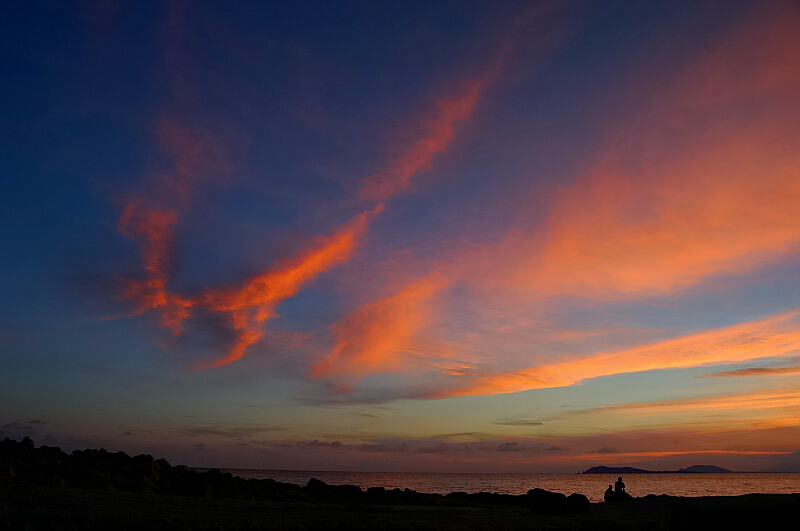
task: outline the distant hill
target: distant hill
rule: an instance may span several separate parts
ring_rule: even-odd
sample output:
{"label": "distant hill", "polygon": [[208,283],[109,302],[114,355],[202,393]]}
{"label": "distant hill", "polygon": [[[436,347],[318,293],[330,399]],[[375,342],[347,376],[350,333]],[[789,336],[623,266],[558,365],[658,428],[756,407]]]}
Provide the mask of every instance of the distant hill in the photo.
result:
{"label": "distant hill", "polygon": [[596,466],[588,469],[582,472],[584,474],[641,474],[654,473],[647,470],[630,467],[618,467]]}
{"label": "distant hill", "polygon": [[689,467],[670,471],[652,471],[630,467],[618,467],[598,466],[592,467],[582,472],[584,474],[616,474],[620,475],[627,474],[648,474],[685,473],[731,473],[731,471],[723,468],[711,465],[694,465]]}
{"label": "distant hill", "polygon": [[692,465],[691,467],[679,469],[677,472],[682,473],[731,473],[731,471],[723,468],[712,465]]}
{"label": "distant hill", "polygon": [[800,473],[800,450],[780,457],[778,464],[767,469],[763,472],[782,473]]}

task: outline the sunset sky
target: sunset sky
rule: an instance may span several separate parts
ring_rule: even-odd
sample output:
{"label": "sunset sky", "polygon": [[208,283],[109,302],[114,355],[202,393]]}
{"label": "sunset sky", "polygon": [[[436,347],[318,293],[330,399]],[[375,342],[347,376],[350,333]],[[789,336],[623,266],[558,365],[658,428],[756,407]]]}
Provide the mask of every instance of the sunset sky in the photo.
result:
{"label": "sunset sky", "polygon": [[753,472],[800,460],[800,34],[800,3],[719,1],[457,2],[9,2],[0,7],[0,177],[0,436],[74,449],[92,447],[164,456],[174,464],[271,469],[476,472],[575,472],[600,464],[669,469],[704,463]]}

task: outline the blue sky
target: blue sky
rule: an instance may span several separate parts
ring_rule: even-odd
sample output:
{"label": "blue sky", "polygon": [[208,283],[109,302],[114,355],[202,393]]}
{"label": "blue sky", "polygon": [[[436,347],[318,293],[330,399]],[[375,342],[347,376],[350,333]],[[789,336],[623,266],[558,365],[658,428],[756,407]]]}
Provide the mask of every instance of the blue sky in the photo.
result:
{"label": "blue sky", "polygon": [[73,5],[46,3],[2,7],[1,119],[0,272],[0,435],[70,448],[96,446],[148,452],[192,465],[318,469],[484,471],[576,471],[601,462],[665,467],[708,462],[744,470],[764,470],[797,450],[800,340],[800,232],[797,142],[800,138],[800,66],[795,53],[800,15],[794,3],[595,2],[403,3],[318,2],[215,4],[120,2]]}

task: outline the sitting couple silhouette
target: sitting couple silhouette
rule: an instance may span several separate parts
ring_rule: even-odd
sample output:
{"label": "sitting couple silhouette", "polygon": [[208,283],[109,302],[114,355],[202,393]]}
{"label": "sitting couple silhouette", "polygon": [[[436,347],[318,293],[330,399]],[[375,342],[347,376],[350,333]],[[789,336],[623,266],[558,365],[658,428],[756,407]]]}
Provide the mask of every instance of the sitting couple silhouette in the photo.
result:
{"label": "sitting couple silhouette", "polygon": [[622,482],[622,477],[618,477],[618,479],[613,488],[610,484],[604,494],[604,498],[605,502],[611,502],[624,500],[628,499],[632,499],[632,496],[625,491],[625,485],[623,481]]}

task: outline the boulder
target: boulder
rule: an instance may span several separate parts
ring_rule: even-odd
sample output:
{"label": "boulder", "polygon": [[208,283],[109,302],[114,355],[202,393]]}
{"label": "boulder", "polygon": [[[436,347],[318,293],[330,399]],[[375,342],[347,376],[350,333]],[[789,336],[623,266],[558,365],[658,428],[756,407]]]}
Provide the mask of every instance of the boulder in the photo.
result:
{"label": "boulder", "polygon": [[529,502],[530,509],[533,514],[544,515],[563,515],[568,513],[567,497],[562,493],[551,492],[543,489],[536,488],[529,490],[527,494]]}
{"label": "boulder", "polygon": [[330,503],[338,501],[338,497],[332,488],[322,481],[312,477],[304,488],[307,495],[312,499],[319,502],[325,502]]}
{"label": "boulder", "polygon": [[567,497],[567,505],[569,513],[579,513],[588,510],[591,504],[587,496],[578,493],[574,493]]}
{"label": "boulder", "polygon": [[338,485],[340,486],[330,487],[334,492],[340,503],[355,504],[359,504],[365,502],[365,495],[363,490],[359,487],[355,485]]}

